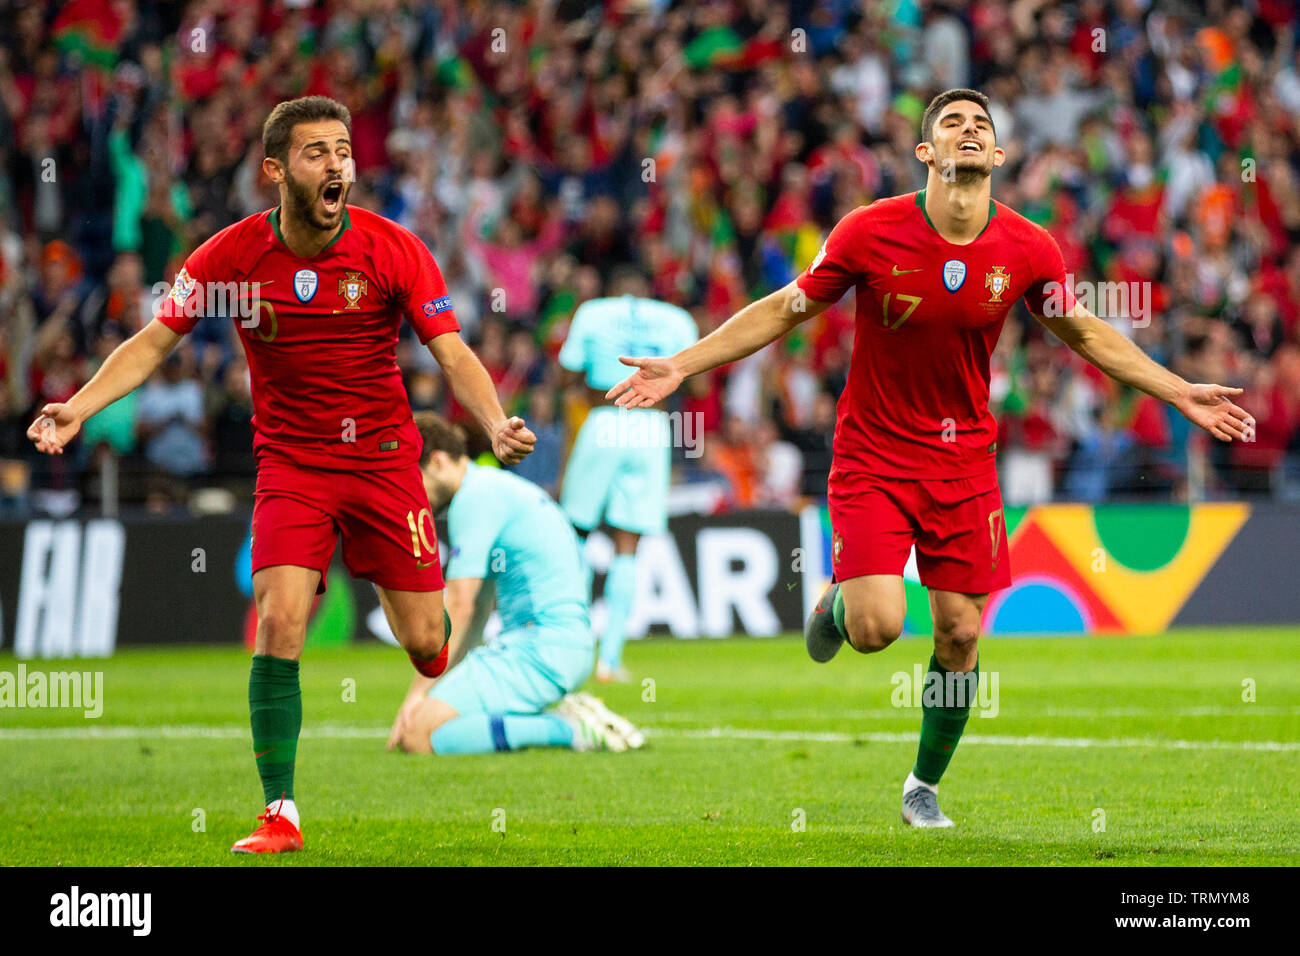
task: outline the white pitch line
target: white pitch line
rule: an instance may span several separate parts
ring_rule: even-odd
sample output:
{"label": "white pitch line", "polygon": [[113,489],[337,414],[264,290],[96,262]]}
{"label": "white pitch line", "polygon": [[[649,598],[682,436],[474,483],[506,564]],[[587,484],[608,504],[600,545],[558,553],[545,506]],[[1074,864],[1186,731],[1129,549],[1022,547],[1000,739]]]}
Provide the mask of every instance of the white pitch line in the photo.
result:
{"label": "white pitch line", "polygon": [[[1086,708],[1061,708],[1051,707],[1039,710],[1016,712],[1003,704],[1003,716],[1009,718],[1070,718],[1079,719],[1141,717],[1177,718],[1214,716],[1247,717],[1282,716],[1300,716],[1300,706],[1270,706],[1243,703],[1237,706],[1210,706],[1175,708],[1142,707]],[[836,721],[860,720],[915,719],[918,707],[838,710],[831,715]],[[771,720],[827,719],[827,712],[807,709],[764,710],[764,718]],[[713,719],[714,715],[686,712],[673,712],[657,716],[657,720],[675,723],[703,722]]]}
{"label": "white pitch line", "polygon": [[1283,716],[1300,715],[1300,706],[1269,706],[1243,702],[1239,705],[1229,706],[1205,706],[1162,709],[1158,707],[1073,708],[1047,708],[1040,712],[1042,716],[1087,718],[1098,717],[1132,717],[1157,716],[1165,718],[1177,717],[1224,716]]}
{"label": "white pitch line", "polygon": [[[962,737],[962,744],[1019,747],[1094,748],[1127,749],[1232,750],[1286,752],[1300,751],[1300,741],[1250,741],[1186,740],[1152,737],[1089,738],[1034,735],[1021,736],[969,734]],[[99,739],[249,739],[249,728],[237,725],[144,725],[102,726],[87,725],[83,727],[0,728],[0,740]],[[879,732],[861,733],[772,730],[726,727],[685,729],[642,725],[649,736],[689,739],[708,739],[843,743],[916,743],[917,733]],[[385,739],[392,728],[321,724],[303,728],[300,737],[310,739]]]}
{"label": "white pitch line", "polygon": [[[1141,738],[1074,738],[1033,735],[1022,736],[969,734],[962,737],[961,744],[1005,746],[1083,748],[1140,748],[1206,750],[1300,751],[1300,741],[1257,741],[1183,740],[1151,737]],[[652,735],[704,739],[760,740],[795,742],[830,742],[915,743],[918,735],[914,733],[875,732],[860,734],[837,732],[776,731],[722,727],[703,729],[652,729]]]}
{"label": "white pitch line", "polygon": [[[0,740],[83,739],[246,739],[252,742],[249,727],[237,725],[89,725],[83,726],[36,728],[0,728]],[[321,724],[302,728],[300,738],[335,739],[370,739],[388,736],[392,728],[359,727],[346,725]]]}

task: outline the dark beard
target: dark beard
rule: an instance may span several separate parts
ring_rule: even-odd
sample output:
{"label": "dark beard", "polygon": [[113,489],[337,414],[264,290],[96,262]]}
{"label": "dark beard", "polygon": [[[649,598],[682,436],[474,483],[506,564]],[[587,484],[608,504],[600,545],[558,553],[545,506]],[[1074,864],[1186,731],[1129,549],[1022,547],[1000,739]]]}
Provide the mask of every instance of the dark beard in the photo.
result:
{"label": "dark beard", "polygon": [[438,515],[443,509],[447,507],[454,496],[454,491],[440,484],[435,490],[434,494],[430,499],[431,514]]}
{"label": "dark beard", "polygon": [[955,175],[953,181],[956,185],[967,186],[978,184],[990,178],[994,167],[991,162],[979,167],[965,167],[958,165],[954,162],[953,171]]}
{"label": "dark beard", "polygon": [[991,177],[992,168],[964,168],[958,167],[955,169],[956,177],[955,181],[957,185],[967,186],[977,184]]}
{"label": "dark beard", "polygon": [[[315,203],[319,193],[313,191],[305,184],[294,179],[286,170],[285,181],[288,188],[288,210],[294,219],[306,223],[316,230],[325,230],[333,228],[337,224],[324,220],[320,215]],[[342,210],[346,195],[340,195],[340,210]]]}

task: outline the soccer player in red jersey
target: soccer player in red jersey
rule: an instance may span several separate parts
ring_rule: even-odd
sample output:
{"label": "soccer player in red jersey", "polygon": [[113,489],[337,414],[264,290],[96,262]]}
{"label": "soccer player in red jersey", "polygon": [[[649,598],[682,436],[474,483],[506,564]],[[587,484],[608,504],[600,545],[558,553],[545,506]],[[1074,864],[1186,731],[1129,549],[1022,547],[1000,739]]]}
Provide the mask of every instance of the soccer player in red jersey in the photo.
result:
{"label": "soccer player in red jersey", "polygon": [[976,689],[980,619],[990,592],[1010,585],[1006,535],[995,466],[996,424],[988,408],[990,359],[1009,308],[1023,296],[1031,313],[1064,343],[1108,375],[1169,403],[1221,441],[1251,438],[1254,420],[1228,399],[1242,390],[1207,384],[1190,384],[1150,359],[1128,339],[1073,299],[1058,246],[1045,230],[991,199],[990,172],[1004,162],[984,94],[960,89],[941,93],[926,108],[916,157],[929,168],[925,189],[856,208],[835,226],[818,255],[792,284],[746,307],[713,333],[669,358],[623,358],[638,370],[606,395],[622,407],[642,407],[661,401],[690,375],[746,357],[825,309],[852,287],[856,295],[856,331],[848,383],[839,401],[829,488],[834,579],[807,623],[805,641],[813,660],[828,661],[845,641],[861,653],[879,652],[900,636],[905,616],[904,566],[915,544],[920,581],[929,589],[934,641],[917,760],[904,785],[903,819],[912,826],[952,826],[937,804],[937,787],[963,731]]}
{"label": "soccer player in red jersey", "polygon": [[419,673],[436,678],[447,666],[447,639],[437,538],[419,467],[421,441],[395,360],[400,323],[405,318],[438,361],[458,401],[475,416],[502,462],[518,463],[536,442],[520,418],[506,419],[487,371],[463,342],[443,279],[427,247],[398,224],[346,203],[352,178],[349,110],[332,99],[316,96],[283,102],[274,108],[263,126],[264,172],[279,187],[280,205],[223,229],[190,254],[151,323],[112,353],[92,380],[65,404],[47,404],[27,433],[42,453],[61,453],[83,422],[144,382],[201,316],[224,313],[234,317],[250,368],[258,474],[253,521],[253,579],[258,625],[248,690],[253,748],[267,806],[254,833],[232,846],[235,852],[279,852],[303,847],[292,781],[302,712],[298,665],[314,595],[323,592],[338,533],[349,573],[373,582],[391,627]]}

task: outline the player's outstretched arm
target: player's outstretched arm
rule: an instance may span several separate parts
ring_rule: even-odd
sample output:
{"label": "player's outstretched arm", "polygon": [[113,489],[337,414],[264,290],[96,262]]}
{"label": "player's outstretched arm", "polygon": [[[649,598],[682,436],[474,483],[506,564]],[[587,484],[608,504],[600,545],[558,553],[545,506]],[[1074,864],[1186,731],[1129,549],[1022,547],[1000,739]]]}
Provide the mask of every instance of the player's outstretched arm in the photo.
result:
{"label": "player's outstretched arm", "polygon": [[49,454],[62,454],[64,448],[76,435],[84,422],[143,383],[183,337],[155,318],[135,335],[121,344],[111,353],[97,372],[67,403],[52,403],[45,405],[27,431],[27,436],[35,442],[38,451]]}
{"label": "player's outstretched arm", "polygon": [[1256,422],[1250,414],[1233,403],[1229,397],[1241,394],[1242,390],[1214,384],[1192,384],[1154,361],[1124,335],[1076,303],[1067,315],[1058,317],[1035,316],[1038,320],[1075,352],[1116,380],[1137,388],[1173,406],[1190,421],[1221,441],[1252,440]]}
{"label": "player's outstretched arm", "polygon": [[832,303],[811,300],[793,281],[785,287],[748,305],[707,336],[672,356],[664,358],[620,357],[620,361],[639,370],[605,393],[619,407],[635,408],[652,406],[666,398],[689,376],[744,358],[786,334],[803,321],[822,312]]}
{"label": "player's outstretched arm", "polygon": [[458,402],[473,415],[490,439],[496,456],[506,465],[517,464],[533,450],[537,438],[519,417],[506,418],[490,376],[477,357],[456,332],[448,332],[429,339],[428,347],[440,366]]}
{"label": "player's outstretched arm", "polygon": [[[456,666],[463,657],[468,646],[475,604],[482,582],[480,578],[458,578],[447,581],[443,592],[444,606],[451,623],[450,646],[446,673]],[[407,723],[414,712],[426,698],[428,693],[440,678],[429,678],[416,674],[396,717],[386,748],[392,750],[398,746],[404,734]]]}

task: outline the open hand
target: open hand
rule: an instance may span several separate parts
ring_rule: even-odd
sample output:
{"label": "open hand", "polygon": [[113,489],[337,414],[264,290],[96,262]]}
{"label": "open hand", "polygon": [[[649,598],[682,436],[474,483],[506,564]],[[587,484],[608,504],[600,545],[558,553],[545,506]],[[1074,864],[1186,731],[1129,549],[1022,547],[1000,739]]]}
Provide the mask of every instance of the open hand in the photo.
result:
{"label": "open hand", "polygon": [[1254,441],[1256,421],[1248,412],[1233,403],[1228,397],[1242,394],[1242,388],[1231,388],[1213,384],[1193,384],[1176,404],[1179,411],[1192,423],[1206,430],[1217,439],[1227,442],[1233,440]]}
{"label": "open hand", "polygon": [[684,377],[671,358],[632,358],[620,356],[620,360],[623,364],[636,367],[638,371],[608,391],[605,397],[613,400],[616,406],[629,408],[650,407],[662,401],[680,385]]}

